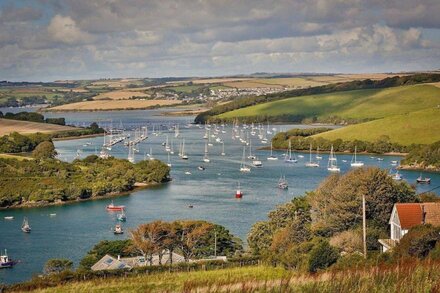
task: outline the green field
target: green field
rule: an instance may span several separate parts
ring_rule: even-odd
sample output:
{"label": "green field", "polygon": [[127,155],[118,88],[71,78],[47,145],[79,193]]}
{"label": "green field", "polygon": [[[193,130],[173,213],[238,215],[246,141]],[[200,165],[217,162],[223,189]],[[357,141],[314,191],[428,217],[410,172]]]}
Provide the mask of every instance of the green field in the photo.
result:
{"label": "green field", "polygon": [[377,140],[382,135],[388,135],[391,141],[403,145],[410,145],[414,143],[419,144],[430,144],[440,140],[440,108],[430,108],[400,115],[396,115],[368,122],[353,125],[315,135],[313,137],[320,137],[331,140],[340,139],[347,141],[359,140],[372,142]]}
{"label": "green field", "polygon": [[311,117],[315,116],[320,119],[324,120],[329,117],[335,116],[346,119],[367,119],[380,118],[419,110],[437,106],[440,102],[440,88],[430,85],[415,85],[411,86],[406,86],[381,89],[358,90],[326,94],[295,97],[256,105],[224,113],[215,117],[222,119],[229,119],[237,117],[267,116],[296,115],[302,115],[306,117]]}

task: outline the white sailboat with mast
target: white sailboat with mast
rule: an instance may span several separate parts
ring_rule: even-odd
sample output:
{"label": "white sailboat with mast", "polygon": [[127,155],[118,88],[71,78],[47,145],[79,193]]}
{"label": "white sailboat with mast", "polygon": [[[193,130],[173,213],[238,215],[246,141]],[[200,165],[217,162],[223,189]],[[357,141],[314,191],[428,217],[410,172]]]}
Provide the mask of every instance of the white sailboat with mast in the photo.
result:
{"label": "white sailboat with mast", "polygon": [[203,160],[204,162],[209,163],[210,161],[209,157],[208,156],[208,146],[206,142],[205,144],[205,148]]}
{"label": "white sailboat with mast", "polygon": [[266,159],[269,160],[278,160],[278,157],[274,156],[273,153],[273,146],[271,141],[271,151],[270,156]]}
{"label": "white sailboat with mast", "polygon": [[222,149],[221,156],[225,156],[226,155],[225,151],[224,142],[222,142]]}
{"label": "white sailboat with mast", "polygon": [[245,161],[245,146],[243,146],[243,153],[242,160],[240,168],[240,172],[249,172],[251,171],[250,167],[246,166]]}
{"label": "white sailboat with mast", "polygon": [[305,165],[307,167],[319,167],[319,163],[317,162],[312,161],[312,144],[310,144],[309,162],[306,162]]}
{"label": "white sailboat with mast", "polygon": [[336,155],[334,153],[333,148],[333,144],[331,147],[331,150],[328,162],[327,170],[331,172],[340,172],[340,168],[338,167],[337,166],[337,162]]}
{"label": "white sailboat with mast", "polygon": [[357,146],[355,146],[355,150],[354,154],[352,158],[351,165],[351,167],[360,167],[364,166],[364,163],[361,161],[357,161]]}
{"label": "white sailboat with mast", "polygon": [[181,155],[181,159],[186,160],[188,160],[188,157],[185,153],[185,139],[183,139],[182,146]]}
{"label": "white sailboat with mast", "polygon": [[291,144],[291,142],[289,138],[289,144],[288,149],[286,153],[285,160],[286,163],[297,163],[297,159],[294,157],[292,157]]}

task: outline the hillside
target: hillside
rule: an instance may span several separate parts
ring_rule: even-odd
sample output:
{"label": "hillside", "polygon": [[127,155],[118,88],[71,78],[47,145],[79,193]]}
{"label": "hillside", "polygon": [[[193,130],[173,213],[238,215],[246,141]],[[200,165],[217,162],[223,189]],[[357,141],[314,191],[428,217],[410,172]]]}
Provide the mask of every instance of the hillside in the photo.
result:
{"label": "hillside", "polygon": [[53,124],[24,121],[5,119],[0,118],[0,136],[6,135],[12,132],[16,132],[24,134],[29,133],[37,133],[35,132],[48,133],[62,131],[77,130],[77,128],[59,125]]}
{"label": "hillside", "polygon": [[402,145],[421,144],[430,144],[440,140],[440,108],[430,108],[400,115],[396,115],[376,120],[349,126],[318,134],[311,137],[321,137],[330,140],[341,139],[345,141],[361,140],[371,142],[377,140],[380,136],[385,135],[389,137],[391,142],[397,143]]}
{"label": "hillside", "polygon": [[47,111],[76,111],[111,110],[136,109],[145,109],[154,107],[158,105],[163,106],[176,105],[181,103],[181,101],[175,100],[95,100],[93,101],[86,101],[75,103],[67,104],[45,109]]}
{"label": "hillside", "polygon": [[415,111],[436,106],[440,103],[440,88],[430,85],[413,85],[381,89],[374,89],[358,90],[315,95],[310,95],[290,98],[256,105],[224,113],[215,117],[222,119],[228,119],[250,117],[273,117],[286,115],[291,116],[297,116],[302,119],[315,117],[322,121],[327,121],[333,117],[337,117],[348,120],[366,120]]}

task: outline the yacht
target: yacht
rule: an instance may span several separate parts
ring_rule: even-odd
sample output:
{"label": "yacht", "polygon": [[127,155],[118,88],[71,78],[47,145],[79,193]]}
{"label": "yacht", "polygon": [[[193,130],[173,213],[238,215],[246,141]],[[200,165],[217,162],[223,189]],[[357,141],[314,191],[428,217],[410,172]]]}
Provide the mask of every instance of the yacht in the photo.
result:
{"label": "yacht", "polygon": [[329,159],[328,163],[327,170],[331,172],[340,172],[340,168],[338,167],[337,166],[337,160],[333,150],[333,145],[332,145]]}
{"label": "yacht", "polygon": [[355,150],[354,154],[352,158],[351,165],[351,167],[360,167],[364,166],[364,163],[361,161],[357,161],[357,146],[355,146]]}

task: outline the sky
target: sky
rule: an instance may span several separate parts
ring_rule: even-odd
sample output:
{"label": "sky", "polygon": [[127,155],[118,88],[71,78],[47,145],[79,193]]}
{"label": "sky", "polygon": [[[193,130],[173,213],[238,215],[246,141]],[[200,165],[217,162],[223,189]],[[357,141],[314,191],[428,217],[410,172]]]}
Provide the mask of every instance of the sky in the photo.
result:
{"label": "sky", "polygon": [[395,72],[440,69],[440,0],[434,0],[256,0],[157,0],[0,0],[0,80],[25,81],[47,81],[69,79],[85,79],[127,77],[143,77],[218,76],[264,72],[289,73],[326,73]]}

